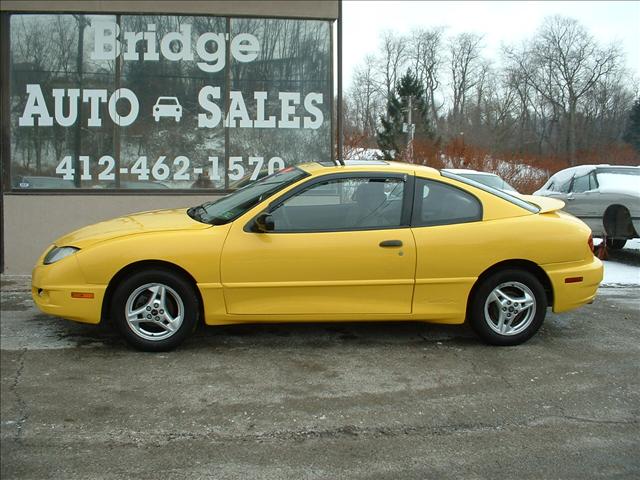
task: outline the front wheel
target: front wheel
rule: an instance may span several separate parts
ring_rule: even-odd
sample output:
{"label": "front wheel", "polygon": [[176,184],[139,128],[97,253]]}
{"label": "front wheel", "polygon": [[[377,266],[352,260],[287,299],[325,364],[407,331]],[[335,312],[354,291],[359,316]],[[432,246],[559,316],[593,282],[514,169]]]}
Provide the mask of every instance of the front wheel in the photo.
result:
{"label": "front wheel", "polygon": [[134,273],[117,287],[113,297],[111,308],[111,318],[127,342],[136,348],[145,351],[166,351],[174,348],[184,341],[196,326],[199,309],[199,300],[191,284],[181,277],[165,270],[154,269]]}
{"label": "front wheel", "polygon": [[533,336],[541,326],[545,316],[547,306],[546,295],[540,281],[533,275],[526,271],[514,270],[503,270],[486,278],[476,291],[470,306],[470,322],[472,327],[485,342],[495,345],[506,346],[521,344]]}

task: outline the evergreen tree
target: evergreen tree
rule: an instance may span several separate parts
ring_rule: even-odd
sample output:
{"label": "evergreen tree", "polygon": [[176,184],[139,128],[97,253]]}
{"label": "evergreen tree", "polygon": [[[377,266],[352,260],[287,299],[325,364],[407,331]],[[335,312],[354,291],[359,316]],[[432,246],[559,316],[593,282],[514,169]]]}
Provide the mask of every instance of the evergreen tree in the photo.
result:
{"label": "evergreen tree", "polygon": [[382,159],[387,160],[392,160],[401,153],[403,140],[402,125],[404,120],[404,116],[402,104],[394,92],[392,92],[387,101],[387,111],[386,116],[381,117],[381,130],[378,131],[377,136],[378,145],[382,153]]}
{"label": "evergreen tree", "polygon": [[411,119],[415,127],[414,139],[433,139],[433,133],[428,120],[423,87],[409,69],[398,81],[394,90],[387,100],[387,108],[386,115],[381,118],[381,127],[377,135],[378,146],[382,151],[381,159],[390,160],[402,158],[405,149],[407,145],[408,133],[403,132],[403,125],[408,119],[409,104],[411,104]]}
{"label": "evergreen tree", "polygon": [[636,150],[640,152],[640,98],[637,98],[630,112],[629,122],[626,128],[623,136],[623,140],[633,146]]}

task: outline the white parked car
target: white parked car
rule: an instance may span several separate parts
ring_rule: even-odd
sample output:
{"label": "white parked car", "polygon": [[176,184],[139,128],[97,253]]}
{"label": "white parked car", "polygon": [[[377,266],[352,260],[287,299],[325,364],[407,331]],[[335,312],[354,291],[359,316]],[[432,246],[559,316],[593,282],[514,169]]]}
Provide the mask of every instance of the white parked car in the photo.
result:
{"label": "white parked car", "polygon": [[177,123],[181,120],[182,112],[182,107],[176,97],[158,97],[158,98],[153,108],[153,115],[156,122],[158,122],[161,117],[173,117]]}
{"label": "white parked car", "polygon": [[592,230],[595,237],[606,237],[608,246],[615,249],[623,248],[627,240],[639,237],[640,227],[640,166],[584,165],[563,170],[553,175],[540,190],[533,194],[556,198],[566,201],[564,210],[583,220]]}
{"label": "white parked car", "polygon": [[510,193],[518,193],[516,189],[510,185],[503,179],[499,176],[494,174],[470,169],[444,169],[441,171],[449,172],[494,188]]}

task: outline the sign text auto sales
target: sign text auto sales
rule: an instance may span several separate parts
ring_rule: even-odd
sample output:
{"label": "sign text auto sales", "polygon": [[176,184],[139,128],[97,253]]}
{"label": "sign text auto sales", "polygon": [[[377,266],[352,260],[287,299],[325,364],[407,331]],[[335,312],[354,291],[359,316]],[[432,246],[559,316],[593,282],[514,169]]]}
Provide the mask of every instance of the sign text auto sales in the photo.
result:
{"label": "sign text auto sales", "polygon": [[[221,106],[221,90],[219,86],[206,85],[198,93],[198,103],[202,110],[198,115],[198,128],[215,128],[221,125],[232,128],[293,128],[318,129],[323,123],[323,112],[317,107],[323,103],[323,93],[310,92],[302,98],[300,92],[278,92],[279,116],[266,114],[266,104],[269,99],[266,91],[253,92],[252,98],[247,98],[239,91],[229,91],[229,107],[224,120]],[[120,88],[110,93],[105,89],[51,89],[54,102],[53,112],[49,111],[44,94],[39,84],[27,84],[26,91],[28,96],[24,110],[19,119],[19,126],[52,126],[56,124],[65,127],[75,125],[80,101],[89,105],[88,127],[100,127],[103,120],[100,115],[100,104],[106,104],[110,119],[118,126],[128,126],[135,122],[141,112],[136,94],[128,88]],[[146,32],[120,32],[118,24],[110,22],[96,23],[94,49],[91,53],[92,60],[114,60],[121,56],[123,60],[135,60],[158,61],[161,55],[169,61],[194,60],[191,38],[191,25],[183,24],[178,32],[169,32],[160,41],[160,49],[157,51],[155,25],[150,23]],[[195,45],[195,53],[200,61],[195,64],[204,72],[217,72],[225,68],[228,34],[208,32],[198,38]],[[258,38],[250,34],[242,33],[231,38],[230,53],[235,60],[246,63],[256,59],[259,52]],[[119,103],[128,104],[127,114],[120,115],[117,108]],[[255,108],[253,118],[249,113],[247,105],[250,101]],[[296,110],[299,105],[303,106],[305,114],[296,116]],[[135,49],[140,42],[146,51],[140,52]],[[180,48],[172,47],[176,42]]]}

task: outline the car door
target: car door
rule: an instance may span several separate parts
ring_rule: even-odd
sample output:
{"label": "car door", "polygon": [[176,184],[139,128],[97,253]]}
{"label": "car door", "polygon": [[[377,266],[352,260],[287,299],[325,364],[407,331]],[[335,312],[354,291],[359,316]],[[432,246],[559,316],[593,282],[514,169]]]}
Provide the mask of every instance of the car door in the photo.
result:
{"label": "car door", "polygon": [[484,243],[478,240],[484,238],[488,229],[494,228],[490,223],[482,222],[483,211],[481,202],[474,196],[459,188],[439,181],[416,177],[415,182],[415,197],[412,212],[412,228],[417,246],[417,257],[416,280],[412,311],[414,315],[434,321],[450,321],[455,318],[464,320],[469,293],[477,278],[478,273],[484,269],[486,254]]}
{"label": "car door", "polygon": [[409,200],[412,194],[413,180],[411,176],[371,173],[329,175],[313,179],[276,200],[266,210],[273,222],[273,230],[257,232],[255,218],[241,218],[232,226],[222,251],[221,274],[227,310],[230,314],[271,315],[318,315],[410,313],[414,282],[416,255],[415,242],[409,226]]}
{"label": "car door", "polygon": [[564,199],[566,205],[565,210],[587,223],[594,232],[598,233],[602,231],[602,220],[604,212],[603,199],[598,189],[595,173],[596,172],[592,171],[585,174],[574,176],[569,192]]}

